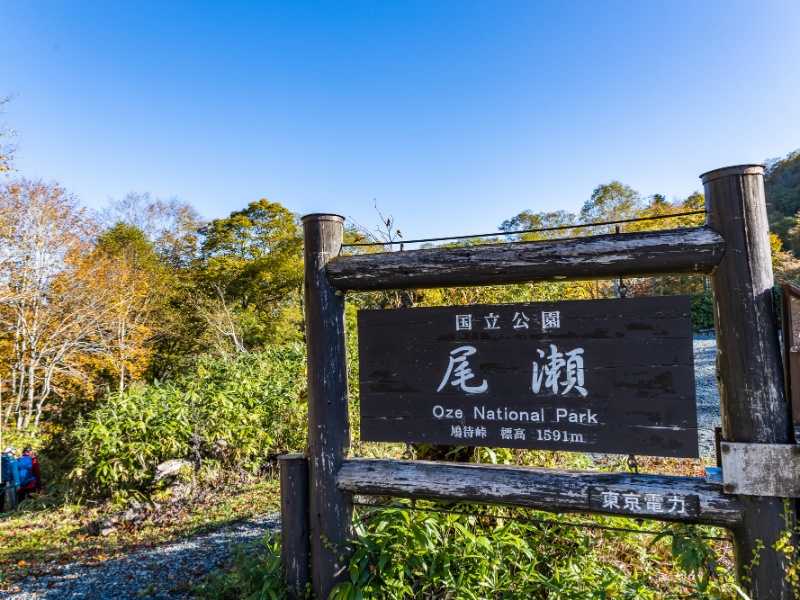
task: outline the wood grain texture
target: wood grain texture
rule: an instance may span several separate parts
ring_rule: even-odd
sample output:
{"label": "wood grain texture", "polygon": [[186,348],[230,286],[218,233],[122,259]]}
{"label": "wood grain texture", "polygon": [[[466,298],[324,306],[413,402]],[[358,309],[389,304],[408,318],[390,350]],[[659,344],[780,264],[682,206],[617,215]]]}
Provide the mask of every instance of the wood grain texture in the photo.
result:
{"label": "wood grain texture", "polygon": [[696,514],[676,515],[664,510],[643,510],[635,513],[637,517],[682,522],[734,527],[742,520],[742,504],[736,497],[724,494],[720,486],[711,485],[699,478],[560,470],[473,464],[366,459],[345,460],[336,478],[339,488],[349,493],[368,495],[388,495],[404,498],[517,506],[553,512],[595,513],[631,516],[629,511],[602,508],[602,504],[589,498],[600,490],[620,493],[655,494],[662,496],[697,497]]}
{"label": "wood grain texture", "polygon": [[309,495],[308,484],[308,460],[304,454],[289,454],[278,457],[280,472],[282,540],[281,549],[283,576],[295,598],[305,598],[306,586],[310,579]]}
{"label": "wood grain texture", "polygon": [[351,538],[352,500],[335,486],[335,474],[342,462],[350,442],[344,316],[344,298],[329,285],[325,276],[325,266],[331,258],[339,253],[343,237],[343,218],[336,215],[309,215],[304,217],[305,301],[306,336],[308,360],[308,418],[310,530],[312,562],[312,589],[318,598],[327,598],[336,583],[347,579],[347,549],[344,544]]}
{"label": "wood grain texture", "polygon": [[557,240],[449,248],[428,249],[365,255],[335,257],[326,268],[328,280],[337,290],[358,291],[504,284],[551,280],[580,280],[619,277],[641,277],[662,274],[695,273],[710,273],[723,256],[725,239],[712,229],[701,227],[664,231],[615,234]]}
{"label": "wood grain texture", "polygon": [[791,498],[800,498],[800,446],[793,444],[749,444],[722,442],[721,448],[724,488],[727,493],[755,496],[769,496]]}
{"label": "wood grain texture", "polygon": [[782,344],[785,394],[790,406],[790,420],[792,425],[795,443],[800,442],[800,286],[789,282],[782,282],[780,286],[781,290],[782,338],[786,342]]}
{"label": "wood grain texture", "polygon": [[[791,440],[787,405],[784,395],[782,369],[772,293],[773,277],[763,178],[763,165],[743,165],[709,172],[702,176],[708,212],[708,225],[723,235],[727,249],[712,277],[723,439],[727,441],[769,444],[786,443]],[[738,578],[749,575],[748,592],[754,599],[778,599],[793,597],[783,575],[786,564],[785,555],[771,549],[786,528],[782,499],[769,497],[740,496],[745,508],[745,518],[733,533],[734,553]],[[746,573],[756,551],[761,555],[759,561]]]}
{"label": "wood grain texture", "polygon": [[[685,296],[666,297],[359,311],[359,348],[362,439],[368,441],[426,443],[687,457],[698,457],[697,425],[689,297]],[[468,367],[469,379],[462,382],[452,369]],[[557,326],[545,324],[545,315],[558,315]],[[555,373],[549,388],[545,370]],[[454,352],[458,357],[460,367],[452,367]],[[568,384],[570,369],[574,387]]]}

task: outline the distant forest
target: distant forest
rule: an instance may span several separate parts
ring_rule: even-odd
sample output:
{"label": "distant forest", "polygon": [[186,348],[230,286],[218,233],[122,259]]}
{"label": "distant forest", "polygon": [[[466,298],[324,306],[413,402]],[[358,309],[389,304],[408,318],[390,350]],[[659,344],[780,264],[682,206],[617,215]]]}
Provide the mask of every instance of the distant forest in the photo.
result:
{"label": "distant forest", "polygon": [[784,248],[797,256],[800,251],[800,229],[797,225],[800,221],[800,149],[789,154],[783,159],[772,159],[767,162],[767,168],[765,176],[765,188],[770,225],[770,229],[780,237]]}

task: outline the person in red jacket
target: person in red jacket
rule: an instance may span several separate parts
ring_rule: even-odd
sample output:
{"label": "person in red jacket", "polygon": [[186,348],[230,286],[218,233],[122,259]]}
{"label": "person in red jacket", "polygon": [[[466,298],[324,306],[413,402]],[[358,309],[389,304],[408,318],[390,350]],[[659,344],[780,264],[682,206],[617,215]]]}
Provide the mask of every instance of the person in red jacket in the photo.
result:
{"label": "person in red jacket", "polygon": [[17,492],[17,500],[19,504],[30,494],[36,492],[40,492],[42,488],[42,479],[39,464],[37,459],[32,453],[32,447],[26,446],[23,450],[22,456],[16,461],[20,472],[21,485]]}

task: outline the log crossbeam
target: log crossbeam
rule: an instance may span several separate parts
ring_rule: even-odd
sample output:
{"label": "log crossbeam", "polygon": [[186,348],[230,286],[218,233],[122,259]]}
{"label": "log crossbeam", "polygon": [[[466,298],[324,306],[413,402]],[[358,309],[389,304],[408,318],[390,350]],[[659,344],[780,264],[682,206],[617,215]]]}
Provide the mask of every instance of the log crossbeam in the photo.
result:
{"label": "log crossbeam", "polygon": [[[459,464],[429,461],[410,461],[371,459],[346,459],[335,477],[337,485],[342,492],[363,495],[385,495],[410,499],[514,506],[556,513],[592,513],[719,526],[734,529],[743,519],[743,507],[737,497],[725,494],[720,486],[709,484],[702,478],[638,474],[594,472],[478,464]],[[667,513],[666,509],[650,510],[644,503],[636,514],[612,508],[604,509],[590,501],[591,489],[617,492],[621,497],[625,493],[696,496],[700,508],[697,514],[684,516]]]}
{"label": "log crossbeam", "polygon": [[707,274],[712,272],[724,255],[725,239],[709,226],[671,230],[613,234],[555,240],[431,249],[335,257],[326,266],[326,276],[331,286],[341,291],[365,291],[521,283],[535,281],[561,281],[692,273]]}

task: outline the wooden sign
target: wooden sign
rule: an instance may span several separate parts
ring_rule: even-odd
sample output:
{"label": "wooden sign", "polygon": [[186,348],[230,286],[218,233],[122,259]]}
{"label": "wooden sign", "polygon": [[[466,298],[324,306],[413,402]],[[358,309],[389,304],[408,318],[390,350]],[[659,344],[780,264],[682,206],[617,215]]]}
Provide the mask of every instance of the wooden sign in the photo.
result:
{"label": "wooden sign", "polygon": [[366,441],[403,442],[688,457],[698,457],[697,424],[689,297],[685,296],[358,311],[361,412],[361,438]]}

